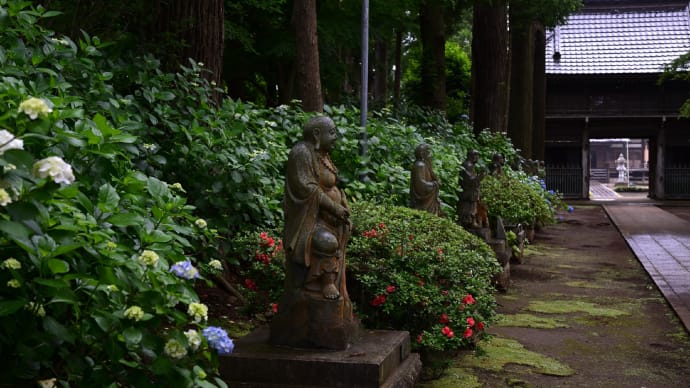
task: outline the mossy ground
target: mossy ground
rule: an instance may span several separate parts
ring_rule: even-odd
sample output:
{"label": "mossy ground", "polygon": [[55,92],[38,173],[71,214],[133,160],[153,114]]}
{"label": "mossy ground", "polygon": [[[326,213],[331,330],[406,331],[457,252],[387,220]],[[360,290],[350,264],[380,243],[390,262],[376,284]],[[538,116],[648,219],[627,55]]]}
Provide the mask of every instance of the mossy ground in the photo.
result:
{"label": "mossy ground", "polygon": [[496,295],[501,315],[499,321],[488,330],[496,337],[490,342],[480,344],[480,352],[461,355],[440,379],[419,385],[426,387],[686,387],[690,377],[690,340],[687,333],[601,208],[597,206],[577,207],[574,214],[563,214],[564,222],[544,228],[527,250],[523,264],[511,266],[511,286],[507,293]]}

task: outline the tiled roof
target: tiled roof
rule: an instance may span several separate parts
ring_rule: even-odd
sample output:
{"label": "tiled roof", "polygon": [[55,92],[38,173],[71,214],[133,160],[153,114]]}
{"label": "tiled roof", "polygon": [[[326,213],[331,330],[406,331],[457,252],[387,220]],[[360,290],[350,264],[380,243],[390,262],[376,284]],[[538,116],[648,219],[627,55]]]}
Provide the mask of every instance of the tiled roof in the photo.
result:
{"label": "tiled roof", "polygon": [[[690,51],[690,16],[688,7],[681,8],[637,9],[612,9],[584,10],[570,16],[565,24],[547,33],[546,58],[546,74],[615,74],[658,73],[663,71],[664,66],[681,55]],[[560,52],[560,60],[554,60],[554,52]]]}

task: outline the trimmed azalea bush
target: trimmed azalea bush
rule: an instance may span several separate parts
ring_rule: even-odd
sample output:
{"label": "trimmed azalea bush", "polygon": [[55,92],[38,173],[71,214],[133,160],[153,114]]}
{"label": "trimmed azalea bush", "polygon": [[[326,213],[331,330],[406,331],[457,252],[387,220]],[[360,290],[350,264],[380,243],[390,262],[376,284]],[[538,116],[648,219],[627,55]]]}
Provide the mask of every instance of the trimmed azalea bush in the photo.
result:
{"label": "trimmed azalea bush", "polygon": [[193,290],[194,282],[203,281],[196,255],[203,251],[204,243],[217,238],[204,219],[198,218],[184,196],[184,188],[145,174],[136,168],[140,140],[123,113],[123,120],[109,120],[115,107],[127,104],[128,99],[114,95],[109,81],[113,75],[96,67],[101,55],[96,40],[86,36],[80,43],[55,35],[36,24],[43,18],[55,15],[29,2],[0,0],[0,14],[3,24],[0,35],[0,252],[0,381],[12,385],[34,385],[41,380],[52,386],[225,386],[216,376],[217,356],[232,352],[233,344],[223,329],[206,325],[208,310]]}
{"label": "trimmed azalea bush", "polygon": [[505,224],[516,225],[520,223],[527,227],[534,227],[537,223],[543,225],[554,223],[555,211],[565,207],[560,196],[557,192],[547,190],[543,180],[535,176],[529,176],[521,171],[515,171],[509,168],[504,168],[503,174],[486,176],[482,181],[481,186],[482,201],[486,204],[489,215],[501,217]]}
{"label": "trimmed azalea bush", "polygon": [[424,353],[452,351],[472,347],[486,336],[485,328],[495,319],[495,302],[492,276],[500,270],[494,254],[484,242],[449,220],[424,212],[402,207],[376,205],[366,202],[352,204],[353,233],[348,248],[348,274],[350,293],[364,324],[367,328],[405,330],[411,333],[413,348]]}
{"label": "trimmed azalea bush", "polygon": [[279,300],[284,290],[285,268],[285,256],[282,239],[282,229],[262,229],[261,231],[240,233],[233,240],[232,251],[227,253],[233,258],[233,272],[237,274],[237,280],[246,299],[244,306],[244,311],[250,314],[263,313],[270,315],[277,312]]}

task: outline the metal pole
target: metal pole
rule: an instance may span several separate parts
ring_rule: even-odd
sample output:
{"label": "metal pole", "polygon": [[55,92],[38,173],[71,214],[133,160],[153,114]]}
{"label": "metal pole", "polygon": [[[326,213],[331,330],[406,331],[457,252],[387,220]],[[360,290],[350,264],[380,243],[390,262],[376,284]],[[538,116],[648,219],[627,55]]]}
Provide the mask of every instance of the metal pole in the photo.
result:
{"label": "metal pole", "polygon": [[361,107],[360,126],[362,127],[361,138],[361,146],[360,151],[362,156],[365,156],[367,152],[367,136],[366,132],[367,116],[368,88],[368,55],[369,21],[369,0],[362,0],[362,14],[361,55]]}

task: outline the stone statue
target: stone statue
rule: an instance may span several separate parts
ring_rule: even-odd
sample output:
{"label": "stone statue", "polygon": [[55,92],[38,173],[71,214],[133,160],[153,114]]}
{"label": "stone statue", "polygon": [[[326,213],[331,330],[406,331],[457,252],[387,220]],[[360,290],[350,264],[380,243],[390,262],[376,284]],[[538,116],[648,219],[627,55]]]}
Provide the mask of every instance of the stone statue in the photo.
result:
{"label": "stone statue", "polygon": [[502,173],[502,169],[505,164],[505,158],[503,154],[501,153],[494,153],[492,156],[492,161],[490,169],[492,175],[499,175]]}
{"label": "stone statue", "polygon": [[480,199],[480,184],[485,174],[477,172],[477,164],[479,161],[479,152],[476,150],[470,150],[460,172],[460,185],[463,190],[460,196],[458,207],[458,211],[461,225],[467,228],[471,228],[475,229],[481,227],[481,223],[477,216],[477,204]]}
{"label": "stone statue", "polygon": [[416,159],[411,171],[410,192],[410,206],[415,209],[424,210],[436,215],[441,215],[441,208],[439,196],[440,183],[432,169],[431,152],[430,145],[423,143],[418,145],[415,151],[415,155]]}
{"label": "stone statue", "polygon": [[284,238],[286,261],[285,290],[279,304],[279,311],[272,322],[270,342],[276,345],[311,348],[346,349],[355,334],[357,326],[352,313],[352,305],[346,289],[345,262],[345,248],[350,236],[351,226],[349,209],[344,192],[337,187],[338,171],[330,157],[337,135],[336,127],[330,117],[318,116],[309,120],[303,131],[303,139],[292,148],[288,156],[285,189],[285,215]]}

